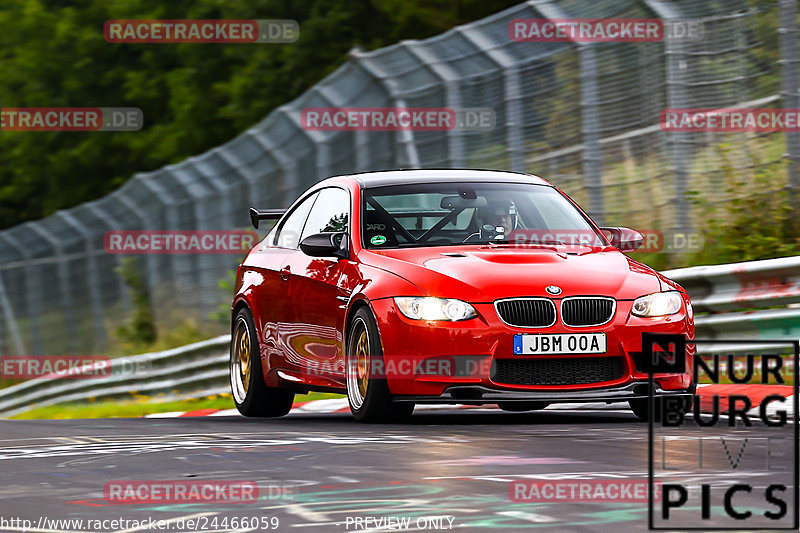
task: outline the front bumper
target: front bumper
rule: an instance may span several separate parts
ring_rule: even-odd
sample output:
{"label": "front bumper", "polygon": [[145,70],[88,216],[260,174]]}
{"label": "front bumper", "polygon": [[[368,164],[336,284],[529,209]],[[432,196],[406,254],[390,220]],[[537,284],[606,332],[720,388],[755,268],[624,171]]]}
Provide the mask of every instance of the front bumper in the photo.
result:
{"label": "front bumper", "polygon": [[[433,403],[472,404],[480,405],[501,402],[518,402],[539,401],[550,403],[605,402],[610,403],[649,398],[648,391],[649,387],[648,383],[634,382],[623,386],[595,390],[535,391],[504,390],[479,386],[459,385],[447,387],[439,397],[405,395],[392,398],[396,402]],[[674,391],[666,391],[656,384],[653,395],[690,398],[694,395],[690,390]]]}
{"label": "front bumper", "polygon": [[[438,403],[463,403],[466,399],[480,402],[545,400],[550,402],[597,401],[622,401],[647,397],[648,374],[641,370],[642,332],[682,334],[691,339],[694,335],[693,320],[684,310],[668,317],[643,318],[630,315],[632,301],[618,301],[613,319],[602,326],[582,328],[564,326],[558,319],[554,325],[544,328],[520,328],[507,325],[500,320],[492,303],[471,303],[478,313],[477,318],[459,322],[420,321],[408,319],[398,312],[392,298],[370,301],[377,322],[387,371],[386,377],[390,393],[408,401]],[[593,357],[618,358],[622,369],[613,379],[560,385],[538,385],[504,383],[493,380],[498,361],[544,360],[586,358]],[[514,355],[513,338],[515,334],[550,333],[591,333],[602,332],[606,334],[607,350],[605,354],[534,355]],[[693,345],[688,344],[686,354],[686,374],[655,374],[654,379],[658,393],[684,394],[692,384]],[[471,371],[448,375],[417,371],[428,363],[435,367],[443,359],[454,361],[453,368],[469,367]],[[465,393],[476,398],[457,398]],[[393,373],[388,369],[404,369]]]}

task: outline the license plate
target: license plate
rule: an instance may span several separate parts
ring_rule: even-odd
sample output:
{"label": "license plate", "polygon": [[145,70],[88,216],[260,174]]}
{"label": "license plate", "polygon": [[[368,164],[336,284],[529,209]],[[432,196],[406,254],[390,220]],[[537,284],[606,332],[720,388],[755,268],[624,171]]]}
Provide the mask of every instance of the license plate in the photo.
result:
{"label": "license plate", "polygon": [[569,354],[591,354],[606,353],[606,333],[588,333],[584,334],[514,334],[514,353],[518,355]]}

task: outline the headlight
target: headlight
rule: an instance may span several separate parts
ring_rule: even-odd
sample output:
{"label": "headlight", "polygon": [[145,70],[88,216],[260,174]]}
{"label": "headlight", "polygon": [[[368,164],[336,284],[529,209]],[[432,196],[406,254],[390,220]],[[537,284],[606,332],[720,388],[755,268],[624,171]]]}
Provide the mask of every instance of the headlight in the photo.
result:
{"label": "headlight", "polygon": [[632,314],[638,316],[644,317],[663,316],[674,314],[680,311],[682,303],[681,294],[675,291],[656,293],[644,296],[635,300],[632,309]]}
{"label": "headlight", "polygon": [[410,319],[423,320],[438,320],[457,321],[466,320],[477,316],[475,309],[469,304],[463,301],[455,299],[448,299],[429,297],[395,297],[394,300],[396,305],[403,315]]}

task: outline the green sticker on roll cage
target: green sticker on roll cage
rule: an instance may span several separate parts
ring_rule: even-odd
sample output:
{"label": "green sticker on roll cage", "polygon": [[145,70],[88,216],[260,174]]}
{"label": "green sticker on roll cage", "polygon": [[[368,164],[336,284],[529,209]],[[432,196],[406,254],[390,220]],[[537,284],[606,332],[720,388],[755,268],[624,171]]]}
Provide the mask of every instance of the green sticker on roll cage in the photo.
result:
{"label": "green sticker on roll cage", "polygon": [[370,243],[374,245],[381,245],[385,243],[386,241],[386,237],[382,235],[375,235],[370,239]]}

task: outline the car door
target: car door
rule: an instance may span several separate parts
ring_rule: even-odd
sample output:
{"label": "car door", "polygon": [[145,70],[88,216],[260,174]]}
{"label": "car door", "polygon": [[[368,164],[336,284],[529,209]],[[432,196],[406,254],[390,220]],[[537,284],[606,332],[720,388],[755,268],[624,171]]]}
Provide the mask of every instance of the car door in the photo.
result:
{"label": "car door", "polygon": [[[284,326],[286,356],[300,366],[300,370],[310,379],[343,379],[343,367],[341,363],[341,340],[338,326],[342,323],[344,310],[343,301],[349,294],[339,286],[346,259],[310,257],[298,249],[288,254],[282,271],[289,272],[287,283],[291,309],[291,324]],[[317,233],[336,231],[349,231],[350,217],[350,193],[336,186],[320,190],[302,232],[300,240]]]}
{"label": "car door", "polygon": [[[259,252],[257,261],[264,261],[264,281],[258,295],[261,316],[270,318],[263,322],[263,336],[269,353],[265,354],[269,359],[269,369],[278,366],[285,366],[284,362],[291,359],[285,347],[285,327],[292,322],[293,307],[288,291],[288,271],[284,270],[287,258],[297,250],[302,231],[318,193],[314,192],[299,202],[279,224],[265,241],[265,245]],[[271,356],[278,354],[282,361],[273,361]]]}

